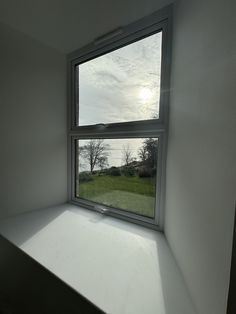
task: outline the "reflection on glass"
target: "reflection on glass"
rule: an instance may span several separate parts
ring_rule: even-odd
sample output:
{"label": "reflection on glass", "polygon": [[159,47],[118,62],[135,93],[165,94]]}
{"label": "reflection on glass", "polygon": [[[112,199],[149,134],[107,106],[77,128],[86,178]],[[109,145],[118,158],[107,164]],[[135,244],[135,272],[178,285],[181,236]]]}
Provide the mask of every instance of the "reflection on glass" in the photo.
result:
{"label": "reflection on glass", "polygon": [[109,53],[78,65],[78,72],[79,118],[78,125],[87,125],[101,123],[111,123],[142,120],[150,119],[159,117],[160,80],[161,72],[161,51],[162,33],[152,35]]}
{"label": "reflection on glass", "polygon": [[105,139],[77,140],[77,164],[76,187],[76,196],[92,201],[138,214],[149,217],[154,217],[155,209],[156,185],[156,169],[158,154],[158,138],[147,138],[143,139],[140,138],[136,139]]}

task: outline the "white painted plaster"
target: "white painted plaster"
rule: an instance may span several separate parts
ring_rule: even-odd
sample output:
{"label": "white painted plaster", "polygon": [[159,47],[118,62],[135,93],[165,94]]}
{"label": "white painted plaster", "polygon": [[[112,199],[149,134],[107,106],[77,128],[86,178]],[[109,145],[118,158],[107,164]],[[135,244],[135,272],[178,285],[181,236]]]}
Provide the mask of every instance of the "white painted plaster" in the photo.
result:
{"label": "white painted plaster", "polygon": [[1,150],[0,159],[0,217],[8,216],[18,213],[59,204],[67,201],[67,159],[66,126],[66,59],[64,55],[0,23],[0,145]]}
{"label": "white painted plaster", "polygon": [[170,112],[170,123],[167,165],[167,174],[165,231],[167,239],[183,274],[199,314],[226,314],[230,269],[235,208],[236,168],[236,108],[235,104],[236,94],[235,84],[236,80],[236,21],[235,17],[236,7],[236,1],[189,0],[191,1],[177,1],[174,11],[172,77]]}

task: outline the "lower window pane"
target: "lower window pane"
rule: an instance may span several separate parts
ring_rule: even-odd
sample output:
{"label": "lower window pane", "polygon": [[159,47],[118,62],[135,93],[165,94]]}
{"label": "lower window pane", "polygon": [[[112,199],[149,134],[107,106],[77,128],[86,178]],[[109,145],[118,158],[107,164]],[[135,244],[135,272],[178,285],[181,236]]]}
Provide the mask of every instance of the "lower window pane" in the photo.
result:
{"label": "lower window pane", "polygon": [[81,198],[101,204],[153,218],[155,214],[156,192],[156,185],[158,149],[158,138],[136,138],[134,139],[103,139],[77,140],[76,151],[76,196]]}

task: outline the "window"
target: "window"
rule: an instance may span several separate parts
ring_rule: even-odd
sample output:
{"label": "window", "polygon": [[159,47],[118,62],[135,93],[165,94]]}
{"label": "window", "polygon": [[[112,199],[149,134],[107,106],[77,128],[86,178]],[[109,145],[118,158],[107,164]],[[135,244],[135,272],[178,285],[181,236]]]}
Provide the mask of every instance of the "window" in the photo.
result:
{"label": "window", "polygon": [[170,8],[168,7],[135,23],[119,29],[95,40],[92,44],[71,54],[69,58],[69,121],[68,140],[69,164],[69,197],[71,202],[107,214],[156,228],[162,228],[165,168],[168,116],[170,57]]}

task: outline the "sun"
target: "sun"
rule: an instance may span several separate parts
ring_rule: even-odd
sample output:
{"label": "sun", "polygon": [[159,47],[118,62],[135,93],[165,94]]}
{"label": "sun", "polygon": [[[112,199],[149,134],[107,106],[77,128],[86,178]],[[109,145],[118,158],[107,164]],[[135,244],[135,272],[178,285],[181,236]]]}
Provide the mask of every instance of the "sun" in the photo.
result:
{"label": "sun", "polygon": [[139,92],[139,96],[143,103],[146,103],[152,96],[152,90],[151,92],[150,88],[146,87],[143,87]]}

